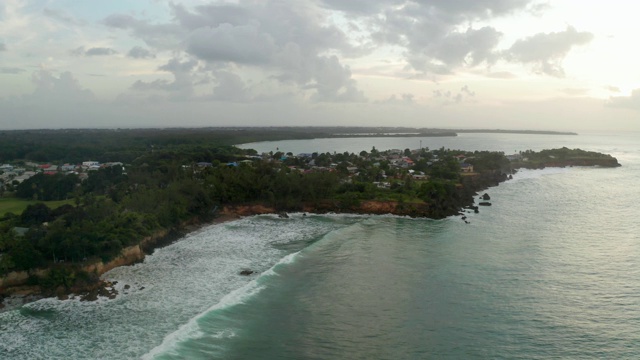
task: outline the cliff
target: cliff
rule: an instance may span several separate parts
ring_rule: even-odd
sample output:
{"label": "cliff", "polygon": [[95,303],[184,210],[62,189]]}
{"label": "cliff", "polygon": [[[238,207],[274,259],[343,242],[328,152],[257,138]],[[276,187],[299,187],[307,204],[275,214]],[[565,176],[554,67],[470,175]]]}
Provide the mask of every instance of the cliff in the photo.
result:
{"label": "cliff", "polygon": [[[99,280],[101,275],[119,266],[130,265],[143,261],[146,255],[158,247],[176,238],[178,234],[166,230],[162,230],[141,240],[140,244],[124,248],[117,257],[107,262],[96,260],[74,265],[58,264],[50,268],[40,269],[35,269],[28,271],[14,271],[0,277],[0,310],[4,307],[4,298],[13,298],[12,303],[17,304],[39,299],[45,296],[56,295],[61,298],[66,298],[67,294],[74,293],[103,292],[104,287],[110,285]],[[51,283],[51,278],[55,277],[60,278],[60,273],[70,281],[63,280],[63,284]]]}

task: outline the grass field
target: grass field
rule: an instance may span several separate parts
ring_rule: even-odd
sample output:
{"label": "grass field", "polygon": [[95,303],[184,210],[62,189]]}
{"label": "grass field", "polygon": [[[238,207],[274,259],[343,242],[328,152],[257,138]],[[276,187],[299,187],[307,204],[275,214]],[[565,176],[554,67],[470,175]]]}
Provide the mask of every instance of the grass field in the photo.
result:
{"label": "grass field", "polygon": [[[25,200],[11,197],[12,198],[0,198],[0,216],[5,214],[9,212],[17,215],[21,214],[24,209],[29,205],[37,203],[38,201],[29,200]],[[74,199],[68,199],[70,200],[54,201],[43,201],[49,208],[54,209],[63,205],[67,204],[74,205]]]}

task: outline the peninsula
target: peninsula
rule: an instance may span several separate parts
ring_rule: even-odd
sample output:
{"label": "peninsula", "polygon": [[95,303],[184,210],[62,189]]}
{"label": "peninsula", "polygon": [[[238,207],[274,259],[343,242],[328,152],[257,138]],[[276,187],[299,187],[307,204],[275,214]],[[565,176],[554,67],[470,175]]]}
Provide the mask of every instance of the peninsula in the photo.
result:
{"label": "peninsula", "polygon": [[[506,155],[499,152],[420,148],[416,149],[364,150],[359,153],[310,153],[296,154],[281,152],[259,154],[254,151],[197,141],[176,143],[166,142],[148,143],[141,149],[144,139],[123,131],[123,136],[104,153],[93,153],[90,147],[84,152],[72,146],[65,147],[49,138],[47,146],[60,152],[40,153],[24,145],[3,151],[31,151],[24,157],[2,158],[0,207],[7,205],[0,220],[0,299],[12,295],[57,296],[63,299],[71,293],[85,293],[84,298],[91,299],[99,295],[112,296],[98,277],[113,267],[140,261],[156,247],[172,241],[194,226],[254,214],[277,213],[286,218],[288,212],[388,214],[439,219],[466,211],[478,211],[473,199],[479,192],[506,180],[519,168],[540,168],[546,166],[620,166],[611,155],[566,148]],[[127,140],[132,145],[128,148],[121,147]]]}

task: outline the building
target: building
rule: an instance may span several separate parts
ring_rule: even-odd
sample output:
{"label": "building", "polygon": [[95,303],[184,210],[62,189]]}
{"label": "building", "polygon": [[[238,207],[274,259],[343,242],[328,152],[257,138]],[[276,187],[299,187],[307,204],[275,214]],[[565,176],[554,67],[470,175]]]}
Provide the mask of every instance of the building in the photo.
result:
{"label": "building", "polygon": [[84,167],[89,168],[93,166],[98,166],[99,168],[99,162],[95,161],[86,161],[82,163],[83,168]]}
{"label": "building", "polygon": [[461,172],[466,173],[471,173],[475,170],[473,170],[473,165],[472,165],[468,163],[462,163],[460,164]]}

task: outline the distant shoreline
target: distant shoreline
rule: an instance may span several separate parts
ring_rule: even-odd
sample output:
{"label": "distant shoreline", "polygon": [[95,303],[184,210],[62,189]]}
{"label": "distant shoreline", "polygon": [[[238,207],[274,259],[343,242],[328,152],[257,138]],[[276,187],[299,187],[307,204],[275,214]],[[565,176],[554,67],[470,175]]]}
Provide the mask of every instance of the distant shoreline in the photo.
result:
{"label": "distant shoreline", "polygon": [[491,129],[465,130],[460,129],[456,129],[454,130],[450,130],[459,133],[494,133],[517,134],[521,134],[544,135],[580,135],[575,132],[548,131],[542,130],[513,130]]}
{"label": "distant shoreline", "polygon": [[452,130],[429,129],[428,131],[395,133],[382,132],[372,133],[344,133],[323,135],[314,137],[315,139],[332,138],[365,138],[369,137],[374,138],[382,138],[387,137],[391,138],[400,137],[456,137],[460,133],[475,133],[498,134],[510,134],[533,135],[566,135],[577,136],[579,133],[571,132],[545,131],[543,130],[509,130],[493,129],[465,130],[458,129]]}

